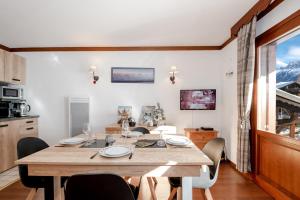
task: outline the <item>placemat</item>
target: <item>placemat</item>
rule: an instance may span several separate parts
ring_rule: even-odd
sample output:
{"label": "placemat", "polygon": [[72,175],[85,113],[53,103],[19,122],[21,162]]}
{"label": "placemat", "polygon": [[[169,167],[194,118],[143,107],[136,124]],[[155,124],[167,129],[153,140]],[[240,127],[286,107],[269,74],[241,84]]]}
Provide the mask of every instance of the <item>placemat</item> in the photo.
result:
{"label": "placemat", "polygon": [[90,144],[88,143],[81,146],[81,148],[103,148],[108,146],[108,145],[104,139],[99,139],[101,140],[96,140],[92,143]]}
{"label": "placemat", "polygon": [[157,143],[158,140],[153,140],[145,139],[141,139],[143,140],[138,140],[138,141],[134,143],[136,148],[166,148],[166,144],[163,146],[158,146]]}

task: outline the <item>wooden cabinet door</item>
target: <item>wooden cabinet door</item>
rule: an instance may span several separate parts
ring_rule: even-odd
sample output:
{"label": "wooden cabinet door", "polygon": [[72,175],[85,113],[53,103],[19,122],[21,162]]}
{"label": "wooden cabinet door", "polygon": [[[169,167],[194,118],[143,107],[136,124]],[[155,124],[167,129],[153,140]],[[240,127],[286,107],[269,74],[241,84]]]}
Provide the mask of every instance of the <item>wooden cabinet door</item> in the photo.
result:
{"label": "wooden cabinet door", "polygon": [[1,172],[10,168],[13,166],[14,166],[14,162],[16,159],[16,151],[14,148],[15,144],[14,140],[15,136],[14,134],[11,134],[11,130],[12,126],[10,122],[0,122],[0,161],[1,159],[0,166],[0,172]]}
{"label": "wooden cabinet door", "polygon": [[5,70],[5,74],[4,79],[5,77],[5,82],[7,82],[15,84],[23,84],[25,83],[26,75],[26,62],[25,58],[10,52],[5,52],[5,66],[4,64]]}
{"label": "wooden cabinet door", "polygon": [[0,81],[5,81],[4,76],[4,72],[5,74],[4,69],[5,59],[4,50],[1,50],[0,48]]}
{"label": "wooden cabinet door", "polygon": [[14,81],[20,84],[24,85],[26,80],[25,81],[26,77],[26,59],[18,55],[14,55],[14,60],[15,64],[14,68],[15,68],[14,72],[13,81]]}

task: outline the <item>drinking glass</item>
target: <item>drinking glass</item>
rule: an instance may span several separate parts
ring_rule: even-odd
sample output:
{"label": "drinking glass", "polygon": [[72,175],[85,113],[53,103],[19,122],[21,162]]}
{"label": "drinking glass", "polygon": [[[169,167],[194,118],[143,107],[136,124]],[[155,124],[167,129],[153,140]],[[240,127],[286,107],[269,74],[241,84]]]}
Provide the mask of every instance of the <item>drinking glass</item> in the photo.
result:
{"label": "drinking glass", "polygon": [[88,142],[90,140],[91,128],[91,127],[89,123],[84,123],[83,126],[82,131],[85,135],[87,139]]}
{"label": "drinking glass", "polygon": [[124,139],[124,144],[126,144],[126,140],[128,136],[129,132],[129,124],[128,120],[123,120],[122,125],[122,134],[125,138]]}

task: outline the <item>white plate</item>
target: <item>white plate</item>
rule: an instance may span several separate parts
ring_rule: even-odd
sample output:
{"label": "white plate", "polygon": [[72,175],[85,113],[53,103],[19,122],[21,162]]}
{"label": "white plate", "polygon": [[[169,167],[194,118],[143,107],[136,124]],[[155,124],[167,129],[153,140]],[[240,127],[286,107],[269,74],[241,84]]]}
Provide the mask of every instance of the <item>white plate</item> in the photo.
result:
{"label": "white plate", "polygon": [[[130,131],[127,135],[128,138],[134,137],[138,137],[142,135],[143,135],[143,133],[138,131]],[[123,135],[121,136],[126,137],[126,134],[124,133],[121,134]]]}
{"label": "white plate", "polygon": [[166,141],[166,143],[172,145],[183,146],[187,145],[191,142],[188,138],[184,137],[171,137],[170,139],[169,137]]}
{"label": "white plate", "polygon": [[84,138],[78,138],[74,137],[76,138],[70,138],[61,140],[59,143],[65,145],[75,145],[83,143],[85,140]]}
{"label": "white plate", "polygon": [[102,150],[99,151],[100,155],[106,157],[121,157],[127,155],[131,153],[131,151],[128,147],[124,146],[109,146],[111,147],[107,147]]}

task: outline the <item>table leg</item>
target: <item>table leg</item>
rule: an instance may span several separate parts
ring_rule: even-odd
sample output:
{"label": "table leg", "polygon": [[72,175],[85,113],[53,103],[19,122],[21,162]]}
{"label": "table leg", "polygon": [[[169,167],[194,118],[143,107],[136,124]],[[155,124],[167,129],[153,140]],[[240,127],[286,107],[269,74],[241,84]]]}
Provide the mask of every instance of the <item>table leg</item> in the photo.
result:
{"label": "table leg", "polygon": [[191,200],[193,199],[192,188],[192,177],[182,177],[182,198],[180,199],[185,200]]}
{"label": "table leg", "polygon": [[62,196],[61,183],[61,177],[59,176],[55,176],[54,179],[54,199],[57,200],[63,200]]}

